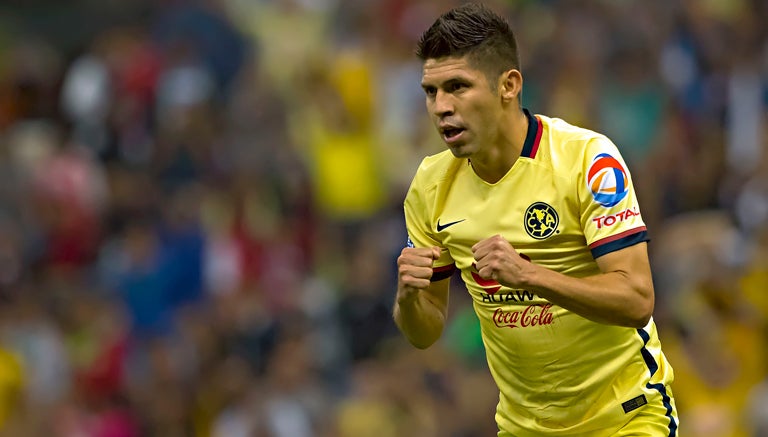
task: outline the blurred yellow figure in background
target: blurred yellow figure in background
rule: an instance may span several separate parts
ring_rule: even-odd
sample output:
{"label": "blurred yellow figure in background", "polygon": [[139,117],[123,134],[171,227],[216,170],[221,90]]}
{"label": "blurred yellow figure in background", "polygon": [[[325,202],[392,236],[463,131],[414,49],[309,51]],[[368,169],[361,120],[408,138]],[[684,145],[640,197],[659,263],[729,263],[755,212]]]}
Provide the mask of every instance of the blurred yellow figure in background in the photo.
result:
{"label": "blurred yellow figure in background", "polygon": [[0,432],[4,431],[9,420],[22,406],[22,391],[24,387],[24,371],[20,359],[12,352],[4,348],[0,348]]}

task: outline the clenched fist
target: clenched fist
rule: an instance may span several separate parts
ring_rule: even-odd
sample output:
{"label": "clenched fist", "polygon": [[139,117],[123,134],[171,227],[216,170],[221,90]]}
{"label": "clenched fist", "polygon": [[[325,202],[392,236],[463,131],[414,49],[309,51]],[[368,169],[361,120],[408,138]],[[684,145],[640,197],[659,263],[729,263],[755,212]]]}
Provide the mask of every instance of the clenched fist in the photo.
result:
{"label": "clenched fist", "polygon": [[397,302],[401,303],[415,298],[419,291],[427,289],[430,285],[430,281],[433,273],[433,262],[440,258],[440,250],[437,246],[425,248],[415,248],[407,247],[402,250],[400,255],[397,260],[398,268],[398,279]]}
{"label": "clenched fist", "polygon": [[532,265],[518,253],[510,243],[499,234],[476,243],[472,248],[472,252],[475,260],[475,266],[480,276],[484,279],[492,279],[497,281],[503,285],[513,288],[524,286],[524,278],[526,273],[531,269]]}

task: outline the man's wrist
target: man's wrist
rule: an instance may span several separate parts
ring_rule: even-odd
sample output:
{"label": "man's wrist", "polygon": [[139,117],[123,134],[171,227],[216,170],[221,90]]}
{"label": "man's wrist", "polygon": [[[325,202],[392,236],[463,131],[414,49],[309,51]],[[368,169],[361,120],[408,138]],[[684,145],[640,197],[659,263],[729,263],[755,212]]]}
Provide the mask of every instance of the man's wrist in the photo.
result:
{"label": "man's wrist", "polygon": [[408,305],[412,305],[416,302],[418,293],[413,290],[408,290],[398,289],[396,297],[396,301],[399,306]]}

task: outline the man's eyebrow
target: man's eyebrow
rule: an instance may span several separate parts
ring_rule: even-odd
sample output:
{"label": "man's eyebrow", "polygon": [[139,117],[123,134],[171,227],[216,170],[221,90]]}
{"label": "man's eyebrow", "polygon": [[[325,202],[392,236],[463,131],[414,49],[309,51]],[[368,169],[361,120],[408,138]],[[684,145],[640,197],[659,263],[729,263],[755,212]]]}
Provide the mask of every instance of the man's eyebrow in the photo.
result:
{"label": "man's eyebrow", "polygon": [[467,79],[461,76],[456,76],[444,81],[442,85],[444,86],[448,86],[453,85],[457,83],[459,83],[463,84],[468,83]]}
{"label": "man's eyebrow", "polygon": [[428,83],[422,82],[421,85],[422,89],[437,87],[446,87],[458,83],[464,84],[469,82],[467,79],[461,76],[456,76],[447,79],[435,85],[435,84]]}

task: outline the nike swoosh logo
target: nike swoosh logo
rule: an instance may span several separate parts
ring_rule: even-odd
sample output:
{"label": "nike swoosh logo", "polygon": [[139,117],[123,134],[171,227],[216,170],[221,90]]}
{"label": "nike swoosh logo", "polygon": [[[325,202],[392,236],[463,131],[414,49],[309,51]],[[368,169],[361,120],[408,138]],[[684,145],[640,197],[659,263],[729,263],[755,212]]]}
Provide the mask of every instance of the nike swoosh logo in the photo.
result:
{"label": "nike swoosh logo", "polygon": [[444,224],[440,225],[440,221],[438,218],[437,227],[437,231],[439,232],[443,230],[448,227],[461,222],[465,221],[467,219],[463,219],[451,222]]}

